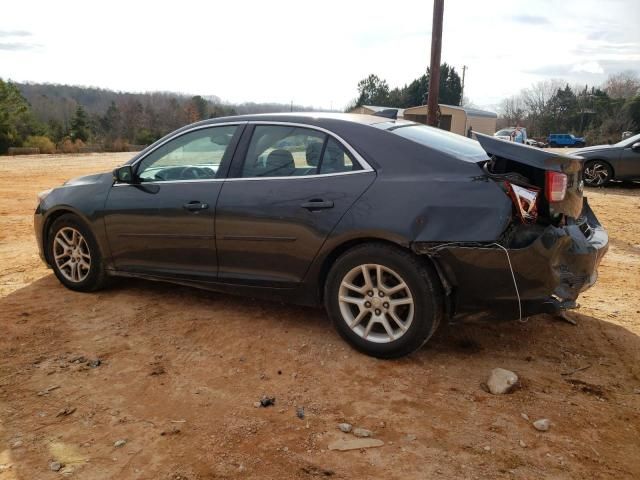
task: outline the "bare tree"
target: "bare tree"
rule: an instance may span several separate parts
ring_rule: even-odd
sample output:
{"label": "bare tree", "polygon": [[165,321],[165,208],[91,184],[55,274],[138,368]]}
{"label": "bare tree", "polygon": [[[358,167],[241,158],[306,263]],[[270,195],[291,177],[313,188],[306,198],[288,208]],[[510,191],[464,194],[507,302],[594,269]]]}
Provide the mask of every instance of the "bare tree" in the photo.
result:
{"label": "bare tree", "polygon": [[500,105],[501,115],[509,126],[521,125],[527,114],[527,110],[522,95],[514,95],[514,96],[504,99]]}
{"label": "bare tree", "polygon": [[557,79],[550,79],[552,80],[541,81],[522,91],[523,101],[531,116],[541,116],[547,109],[548,103],[557,91],[559,89],[564,87],[567,82]]}
{"label": "bare tree", "polygon": [[540,81],[528,88],[521,91],[521,96],[526,109],[529,122],[530,133],[535,133],[540,134],[544,129],[542,125],[546,114],[548,113],[550,100],[552,99],[558,90],[566,85],[564,81],[557,79],[550,79],[552,80]]}
{"label": "bare tree", "polygon": [[612,98],[620,98],[625,99],[633,97],[640,94],[640,78],[637,72],[631,70],[627,70],[619,73],[610,75],[604,85],[605,92]]}

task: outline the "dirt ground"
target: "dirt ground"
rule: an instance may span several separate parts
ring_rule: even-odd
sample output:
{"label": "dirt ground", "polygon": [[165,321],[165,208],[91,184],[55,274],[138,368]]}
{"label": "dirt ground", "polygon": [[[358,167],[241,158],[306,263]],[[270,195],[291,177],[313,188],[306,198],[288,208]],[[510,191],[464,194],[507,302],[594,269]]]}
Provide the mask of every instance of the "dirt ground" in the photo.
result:
{"label": "dirt ground", "polygon": [[[84,479],[345,478],[458,478],[561,479],[640,478],[640,185],[619,186],[586,192],[595,212],[609,231],[612,245],[601,266],[599,283],[580,298],[581,308],[569,314],[576,326],[544,314],[522,322],[481,322],[444,326],[421,352],[397,361],[381,361],[358,354],[339,339],[321,310],[244,299],[159,283],[125,280],[98,294],[75,293],[63,288],[39,260],[31,225],[36,192],[82,174],[105,171],[127,159],[130,154],[95,154],[79,156],[0,157],[0,479],[44,479],[65,476]],[[340,421],[373,430],[384,447],[343,452],[327,450],[331,440],[351,437],[335,428]],[[513,370],[521,377],[521,388],[510,395],[492,396],[480,387],[495,366]],[[542,417],[552,420],[549,432],[535,431],[530,422]],[[273,407],[254,408],[263,393],[277,398]],[[64,465],[58,473],[49,468],[54,460]],[[304,407],[304,419],[297,418],[297,407]]]}

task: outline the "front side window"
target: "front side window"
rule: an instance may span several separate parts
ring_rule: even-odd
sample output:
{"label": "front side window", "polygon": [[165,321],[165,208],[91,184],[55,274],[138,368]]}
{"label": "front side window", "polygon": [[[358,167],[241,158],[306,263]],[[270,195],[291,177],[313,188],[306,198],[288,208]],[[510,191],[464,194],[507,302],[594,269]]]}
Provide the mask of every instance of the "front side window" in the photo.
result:
{"label": "front side window", "polygon": [[640,134],[637,134],[637,135],[627,138],[615,144],[614,146],[619,147],[630,147],[634,144],[638,142],[640,142]]}
{"label": "front side window", "polygon": [[346,172],[356,170],[361,168],[339,142],[324,133],[311,129],[292,126],[258,125],[254,130],[243,167],[241,176],[245,178],[254,177],[287,177]]}
{"label": "front side window", "polygon": [[138,179],[142,182],[211,179],[215,178],[221,163],[230,152],[228,148],[238,126],[221,126],[200,129],[187,133],[169,141],[147,156],[139,163],[137,171]]}

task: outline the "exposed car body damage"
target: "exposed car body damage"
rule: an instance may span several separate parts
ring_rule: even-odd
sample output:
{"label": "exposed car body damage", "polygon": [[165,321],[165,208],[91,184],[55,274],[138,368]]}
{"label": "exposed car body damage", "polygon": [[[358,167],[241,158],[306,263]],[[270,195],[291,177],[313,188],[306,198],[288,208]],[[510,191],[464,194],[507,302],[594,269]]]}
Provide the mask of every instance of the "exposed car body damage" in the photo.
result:
{"label": "exposed car body damage", "polygon": [[550,205],[554,212],[566,215],[561,225],[531,226],[518,239],[506,232],[486,243],[443,242],[424,242],[418,237],[412,247],[416,253],[428,255],[436,262],[444,282],[449,283],[452,305],[452,316],[473,313],[479,310],[490,310],[507,318],[518,318],[542,312],[554,312],[560,309],[573,307],[579,294],[596,282],[597,268],[608,247],[608,235],[596,218],[582,194],[581,173],[581,158],[561,155],[507,142],[479,134],[479,142],[489,155],[546,171],[551,170],[564,173],[569,179],[564,200]]}
{"label": "exposed car body damage", "polygon": [[413,249],[418,253],[429,255],[440,265],[448,282],[454,287],[455,314],[467,314],[476,312],[480,309],[498,312],[506,318],[515,318],[572,307],[579,294],[594,284],[597,278],[597,267],[607,250],[608,240],[607,234],[599,223],[585,200],[583,223],[559,227],[549,226],[544,229],[541,235],[530,244],[521,248],[501,248],[498,243],[483,245],[466,245],[461,243],[434,245],[414,243]]}
{"label": "exposed car body damage", "polygon": [[582,196],[583,188],[581,175],[582,171],[582,157],[563,155],[511,142],[505,142],[490,136],[476,133],[478,140],[484,150],[490,155],[500,158],[515,161],[539,169],[561,172],[567,175],[568,181],[566,199],[553,203],[553,210],[558,213],[564,214],[575,218],[579,216],[582,210]]}

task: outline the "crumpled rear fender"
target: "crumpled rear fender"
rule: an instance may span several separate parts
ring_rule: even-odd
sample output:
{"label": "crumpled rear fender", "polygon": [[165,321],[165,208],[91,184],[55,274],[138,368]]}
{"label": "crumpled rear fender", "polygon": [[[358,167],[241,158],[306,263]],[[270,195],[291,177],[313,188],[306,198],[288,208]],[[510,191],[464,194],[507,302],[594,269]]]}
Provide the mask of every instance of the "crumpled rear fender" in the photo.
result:
{"label": "crumpled rear fender", "polygon": [[505,248],[496,243],[479,245],[452,244],[446,245],[413,244],[414,252],[431,256],[452,288],[454,295],[456,313],[476,312],[480,309],[498,311],[513,318],[551,310],[556,306],[574,302],[580,293],[594,284],[597,278],[597,268],[608,247],[608,235],[594,215],[585,199],[582,216],[586,223],[569,225],[562,227],[548,226],[537,239],[524,248]]}

